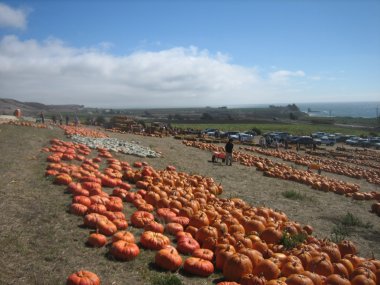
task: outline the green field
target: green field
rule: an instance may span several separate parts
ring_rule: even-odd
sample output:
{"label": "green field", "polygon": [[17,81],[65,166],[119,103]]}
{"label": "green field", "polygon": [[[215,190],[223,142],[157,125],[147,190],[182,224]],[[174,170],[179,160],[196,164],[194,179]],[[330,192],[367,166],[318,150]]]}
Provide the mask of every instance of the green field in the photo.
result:
{"label": "green field", "polygon": [[173,127],[181,128],[184,129],[189,128],[201,130],[208,128],[213,128],[218,129],[224,131],[247,131],[256,128],[260,129],[263,133],[271,131],[281,131],[288,132],[295,135],[309,135],[314,132],[319,132],[317,131],[332,133],[340,133],[348,135],[367,136],[370,132],[370,131],[363,129],[356,128],[342,127],[331,125],[326,125],[321,124],[319,125],[298,123],[300,124],[271,124],[266,124],[173,124]]}

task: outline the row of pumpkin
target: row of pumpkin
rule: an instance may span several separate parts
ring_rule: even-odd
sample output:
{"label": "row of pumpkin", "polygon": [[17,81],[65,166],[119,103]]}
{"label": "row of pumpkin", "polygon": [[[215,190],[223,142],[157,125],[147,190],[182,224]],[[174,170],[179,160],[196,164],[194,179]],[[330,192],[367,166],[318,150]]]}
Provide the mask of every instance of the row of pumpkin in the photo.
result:
{"label": "row of pumpkin", "polygon": [[101,131],[96,129],[92,129],[84,127],[75,126],[69,125],[60,125],[60,129],[61,127],[64,131],[65,135],[70,136],[74,135],[78,135],[86,137],[99,138],[105,138],[109,137],[107,134]]}
{"label": "row of pumpkin", "polygon": [[[273,162],[267,158],[256,156],[238,151],[234,151],[234,160],[239,162],[243,165],[248,166],[255,166],[259,171],[263,171],[265,176],[289,180],[304,184],[309,185],[314,189],[326,192],[333,192],[340,195],[344,195],[347,197],[351,197],[356,200],[377,200],[377,202],[373,203],[371,207],[371,211],[379,216],[380,216],[380,193],[375,191],[367,192],[359,192],[360,188],[358,184],[350,183],[326,177],[313,172],[312,170],[304,170],[296,169],[286,164]],[[214,144],[192,141],[183,141],[184,145],[214,152],[223,152],[223,148]],[[273,151],[267,151],[264,153],[271,153],[275,156]]]}
{"label": "row of pumpkin", "polygon": [[[307,154],[303,155],[293,151],[264,149],[256,147],[245,147],[244,150],[254,152],[268,156],[279,158],[285,161],[293,162],[293,163],[301,165],[308,166],[317,164],[319,168],[323,171],[346,176],[358,179],[366,179],[370,183],[376,184],[380,184],[380,170],[378,169],[363,168],[363,167],[349,165],[345,163],[332,159],[322,158]],[[379,195],[380,198],[380,192]]]}
{"label": "row of pumpkin", "polygon": [[[347,241],[337,244],[311,236],[312,228],[290,221],[284,213],[263,207],[257,208],[251,206],[241,199],[223,199],[215,197],[223,190],[210,178],[178,172],[173,167],[160,171],[142,163],[134,163],[135,169],[125,162],[112,158],[108,158],[106,167],[102,172],[99,163],[104,160],[103,151],[99,151],[99,156],[92,159],[84,158],[79,165],[60,161],[48,164],[47,171],[55,170],[55,183],[67,185],[73,195],[72,212],[84,217],[84,222],[88,227],[97,229],[98,233],[90,235],[89,243],[100,246],[111,237],[112,244],[110,252],[116,259],[130,260],[137,256],[140,250],[133,235],[126,230],[128,226],[123,211],[123,202],[132,203],[137,209],[129,219],[133,227],[145,229],[140,238],[141,246],[148,249],[157,250],[155,262],[161,268],[175,271],[181,266],[190,273],[201,276],[209,276],[216,269],[221,270],[227,282],[240,282],[240,284],[298,285],[303,284],[313,285],[330,284],[375,284],[379,278],[380,261],[362,258],[356,255],[356,248],[352,243]],[[45,151],[54,152],[53,156],[64,157],[67,152],[86,151],[86,146],[54,140],[53,146]],[[280,243],[285,236],[305,235],[305,240],[295,248],[289,249]],[[177,247],[173,247],[169,238],[164,233],[175,236]],[[103,191],[103,187],[113,187],[112,196]],[[179,253],[190,255],[182,265],[182,258]],[[166,226],[156,221],[165,221]],[[130,185],[135,184],[137,191]]]}
{"label": "row of pumpkin", "polygon": [[[358,184],[350,183],[330,178],[308,171],[296,169],[286,164],[274,162],[268,159],[239,151],[234,151],[233,159],[243,165],[257,168],[257,170],[262,171],[266,176],[289,180],[308,185],[317,190],[334,192],[338,194],[345,194],[358,192],[360,188]],[[195,147],[204,150],[208,150],[214,152],[224,152],[223,147],[212,144],[193,141],[182,141],[187,146]]]}
{"label": "row of pumpkin", "polygon": [[304,153],[319,157],[328,158],[348,163],[368,167],[375,169],[380,169],[380,153],[371,150],[367,150],[365,155],[359,153],[353,152],[342,151],[334,150],[317,150],[315,151],[307,151]]}

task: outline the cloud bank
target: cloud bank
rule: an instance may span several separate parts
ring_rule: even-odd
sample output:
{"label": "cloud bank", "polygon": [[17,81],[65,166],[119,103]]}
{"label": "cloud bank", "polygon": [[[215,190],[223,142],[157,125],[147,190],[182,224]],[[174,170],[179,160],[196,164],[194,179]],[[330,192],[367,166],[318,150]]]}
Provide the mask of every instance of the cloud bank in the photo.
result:
{"label": "cloud bank", "polygon": [[[14,35],[3,37],[0,42],[0,97],[28,101],[35,101],[52,104],[61,104],[72,103],[103,107],[149,107],[212,106],[259,103],[276,95],[271,88],[272,81],[283,82],[292,77],[305,77],[304,71],[278,71],[269,75],[270,80],[263,80],[263,76],[254,68],[248,68],[230,63],[227,56],[219,53],[213,54],[195,47],[178,47],[155,52],[147,51],[139,51],[125,56],[114,56],[108,52],[108,47],[102,48],[102,44],[96,48],[74,48],[57,39],[52,38],[41,42],[34,40],[21,40]],[[282,101],[277,97],[277,102]]]}
{"label": "cloud bank", "polygon": [[12,28],[21,29],[25,29],[27,24],[27,11],[25,10],[19,9],[15,9],[5,4],[1,3],[0,4],[0,27]]}

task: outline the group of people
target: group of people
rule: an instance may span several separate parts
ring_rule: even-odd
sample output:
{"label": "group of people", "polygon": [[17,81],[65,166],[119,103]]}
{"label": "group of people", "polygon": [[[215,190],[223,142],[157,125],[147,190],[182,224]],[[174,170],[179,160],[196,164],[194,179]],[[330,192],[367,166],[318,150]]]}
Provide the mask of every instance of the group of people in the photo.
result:
{"label": "group of people", "polygon": [[[45,117],[43,112],[41,112],[39,116],[40,118],[41,123],[44,124],[45,122]],[[77,115],[75,113],[74,120],[74,124],[76,127],[79,123],[79,120]],[[62,114],[59,114],[58,118],[60,126],[61,125],[63,125],[63,118]],[[65,117],[65,121],[66,125],[69,125],[70,119],[69,115],[67,114]],[[57,124],[57,117],[56,115],[52,115],[52,120],[53,124]]]}
{"label": "group of people", "polygon": [[280,147],[285,147],[283,148],[288,149],[288,140],[286,139],[283,140],[283,143],[281,142],[276,139],[269,136],[265,137],[266,136],[262,136],[259,141],[260,147],[265,148],[269,148],[269,147],[277,149]]}

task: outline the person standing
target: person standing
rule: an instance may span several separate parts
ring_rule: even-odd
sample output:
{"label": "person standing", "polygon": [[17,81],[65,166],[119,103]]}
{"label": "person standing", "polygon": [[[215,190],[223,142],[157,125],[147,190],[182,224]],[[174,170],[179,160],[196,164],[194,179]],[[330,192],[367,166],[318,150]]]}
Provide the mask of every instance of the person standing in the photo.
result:
{"label": "person standing", "polygon": [[63,119],[62,114],[59,114],[59,122],[61,126],[63,123]]}
{"label": "person standing", "polygon": [[42,111],[40,114],[41,121],[43,125],[45,122],[44,115]]}
{"label": "person standing", "polygon": [[232,156],[234,144],[233,146],[233,140],[231,137],[226,144],[225,146],[225,150],[226,154],[225,161],[226,165],[227,165],[231,166],[232,164],[232,158],[233,158]]}
{"label": "person standing", "polygon": [[66,125],[69,125],[69,116],[67,113],[65,120],[66,118]]}
{"label": "person standing", "polygon": [[79,120],[77,114],[75,114],[74,121],[75,126],[78,126],[79,122]]}

